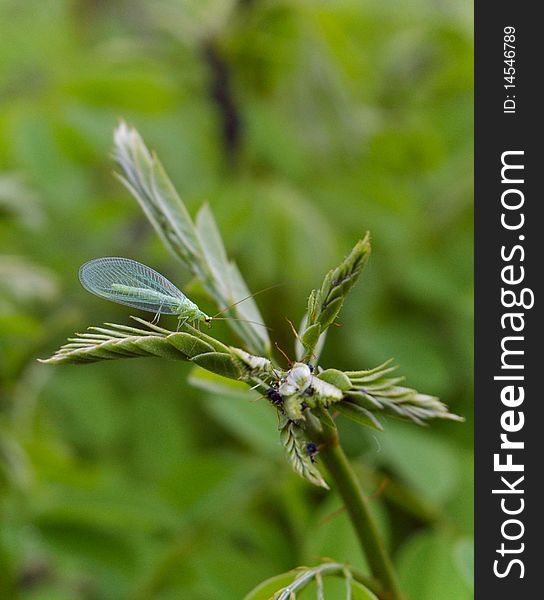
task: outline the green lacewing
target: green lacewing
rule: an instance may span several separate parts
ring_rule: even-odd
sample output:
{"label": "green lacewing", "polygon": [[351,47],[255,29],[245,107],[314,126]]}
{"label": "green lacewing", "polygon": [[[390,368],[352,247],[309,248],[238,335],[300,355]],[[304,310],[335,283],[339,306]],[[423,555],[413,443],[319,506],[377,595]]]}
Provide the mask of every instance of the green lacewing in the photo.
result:
{"label": "green lacewing", "polygon": [[212,318],[205,313],[173,284],[162,275],[144,264],[130,259],[118,257],[106,257],[92,260],[82,265],[79,271],[79,279],[84,288],[97,296],[146,311],[155,313],[157,318],[161,314],[171,314],[176,315],[181,323],[189,322],[194,323],[203,322],[210,326]]}

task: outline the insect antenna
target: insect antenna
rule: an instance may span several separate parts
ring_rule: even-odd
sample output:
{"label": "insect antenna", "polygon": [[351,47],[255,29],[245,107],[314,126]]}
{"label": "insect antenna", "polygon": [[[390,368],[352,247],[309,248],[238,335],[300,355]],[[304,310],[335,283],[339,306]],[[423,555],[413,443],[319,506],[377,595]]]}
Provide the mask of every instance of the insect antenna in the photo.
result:
{"label": "insect antenna", "polygon": [[274,344],[276,348],[282,355],[286,360],[289,366],[290,366],[294,363],[293,362],[286,353],[279,345],[277,342],[274,342]]}
{"label": "insect antenna", "polygon": [[[301,338],[299,334],[293,324],[291,320],[286,317],[286,321],[287,321],[295,337],[299,342],[303,348],[307,348],[306,347]],[[316,354],[312,351],[311,356],[312,359],[316,359]]]}
{"label": "insect antenna", "polygon": [[283,283],[278,283],[260,290],[241,299],[226,307],[220,311],[214,316],[211,318],[216,319],[220,315],[248,299],[270,290],[284,285]]}
{"label": "insect antenna", "polygon": [[212,317],[211,320],[214,321],[224,320],[225,321],[230,320],[249,323],[261,326],[270,331],[273,331],[273,329],[267,326],[262,323],[250,320],[244,319],[235,318],[227,317]]}

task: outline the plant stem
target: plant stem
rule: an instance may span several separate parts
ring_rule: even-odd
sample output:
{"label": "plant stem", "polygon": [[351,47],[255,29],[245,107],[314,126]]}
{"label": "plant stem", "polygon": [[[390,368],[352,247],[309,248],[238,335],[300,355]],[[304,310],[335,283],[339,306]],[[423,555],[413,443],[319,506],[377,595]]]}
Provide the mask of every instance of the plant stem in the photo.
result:
{"label": "plant stem", "polygon": [[322,413],[320,421],[309,416],[307,423],[307,428],[312,437],[319,441],[319,456],[325,465],[339,493],[343,500],[361,547],[373,575],[383,585],[383,590],[379,597],[385,600],[402,600],[403,598],[391,560],[386,550],[370,511],[368,501],[362,491],[352,468],[340,444],[338,432],[328,413]]}

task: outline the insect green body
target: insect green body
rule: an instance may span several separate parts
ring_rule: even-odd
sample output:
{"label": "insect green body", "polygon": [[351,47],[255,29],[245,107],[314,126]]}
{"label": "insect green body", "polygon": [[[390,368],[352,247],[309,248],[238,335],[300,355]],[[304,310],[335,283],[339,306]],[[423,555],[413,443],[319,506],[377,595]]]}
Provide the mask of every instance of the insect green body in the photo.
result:
{"label": "insect green body", "polygon": [[161,314],[173,314],[177,316],[181,324],[188,322],[193,323],[204,322],[209,325],[213,319],[202,311],[165,277],[145,265],[129,259],[113,257],[92,260],[82,266],[79,273],[79,277],[83,287],[94,294],[112,301],[155,313],[157,318]]}

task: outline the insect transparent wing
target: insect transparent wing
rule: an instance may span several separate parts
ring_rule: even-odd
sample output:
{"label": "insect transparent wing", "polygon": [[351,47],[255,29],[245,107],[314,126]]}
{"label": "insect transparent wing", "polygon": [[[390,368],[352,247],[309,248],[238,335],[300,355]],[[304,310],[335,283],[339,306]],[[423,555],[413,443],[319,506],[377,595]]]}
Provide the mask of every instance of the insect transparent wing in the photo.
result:
{"label": "insect transparent wing", "polygon": [[[84,288],[95,295],[115,302],[151,312],[160,312],[166,314],[176,314],[179,301],[187,301],[186,296],[164,276],[143,264],[133,260],[119,257],[108,257],[91,260],[83,265],[79,271],[79,278]],[[155,297],[145,298],[145,294],[130,295],[111,288],[113,284],[137,288],[159,293],[165,297],[160,299]]]}

